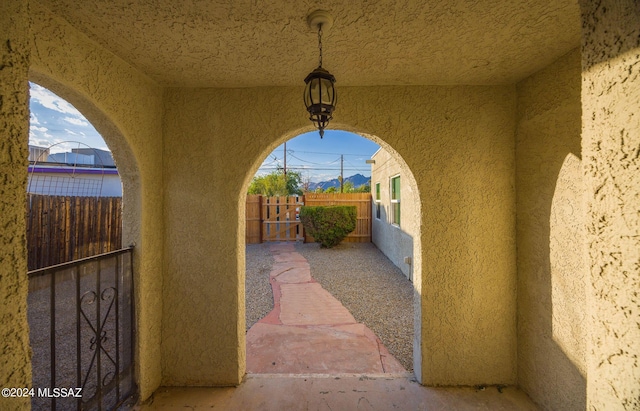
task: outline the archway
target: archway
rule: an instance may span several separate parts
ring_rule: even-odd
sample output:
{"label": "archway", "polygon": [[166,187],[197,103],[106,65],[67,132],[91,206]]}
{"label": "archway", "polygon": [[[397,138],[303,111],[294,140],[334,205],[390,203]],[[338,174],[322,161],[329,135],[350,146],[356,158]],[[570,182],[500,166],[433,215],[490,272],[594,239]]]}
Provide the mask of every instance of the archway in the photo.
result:
{"label": "archway", "polygon": [[134,155],[123,133],[105,113],[93,102],[73,88],[58,81],[47,75],[38,72],[32,69],[30,73],[30,81],[37,83],[61,97],[70,103],[82,113],[104,139],[112,154],[118,169],[122,184],[123,200],[123,244],[134,244],[140,242],[140,232],[139,221],[141,189],[140,185],[138,165]]}
{"label": "archway", "polygon": [[[113,153],[120,172],[124,202],[100,197],[100,190],[79,190],[74,186],[90,184],[91,178],[82,179],[80,175],[96,172],[95,163],[103,165],[109,153],[81,148],[68,154],[73,157],[73,175],[69,177],[51,177],[54,185],[65,179],[63,185],[72,186],[70,191],[45,190],[55,207],[47,213],[63,217],[60,224],[52,217],[44,224],[66,225],[65,234],[58,240],[62,248],[77,236],[81,237],[80,241],[74,241],[78,247],[65,255],[58,265],[40,268],[29,272],[29,292],[27,305],[32,350],[33,387],[78,387],[77,395],[61,398],[42,392],[32,399],[34,406],[48,408],[82,406],[116,407],[133,398],[136,392],[134,330],[133,260],[132,251],[136,236],[137,216],[129,211],[138,196],[137,167],[130,150],[118,128],[93,104],[72,89],[64,86],[47,76],[34,74],[31,80],[54,93],[60,104],[71,103],[72,109],[84,115],[69,120],[87,119],[97,129],[111,149],[111,141],[118,149]],[[121,232],[121,249],[112,249],[117,244],[110,244],[106,250],[103,241],[113,242],[110,235]],[[52,166],[53,173],[68,173],[66,160],[62,160],[57,168]],[[93,233],[108,224],[122,226],[105,235],[105,229],[99,234]],[[91,163],[84,168],[76,169],[80,156]],[[128,211],[121,214],[123,208]]]}
{"label": "archway", "polygon": [[[406,257],[403,262],[410,268],[402,271],[409,271],[404,274],[412,281],[413,294],[412,298],[413,324],[413,347],[412,364],[413,372],[418,380],[422,379],[421,368],[421,298],[421,276],[422,268],[421,257],[420,228],[421,208],[418,187],[413,174],[406,163],[398,153],[380,137],[346,126],[341,125],[336,128],[356,135],[374,142],[388,155],[387,161],[393,162],[397,168],[397,174],[402,176],[402,183],[412,195],[411,201],[407,201],[406,208],[403,215],[411,235],[404,235],[409,239],[410,257]],[[253,177],[265,158],[278,146],[303,133],[309,131],[309,127],[289,132],[275,141],[254,160],[252,168],[247,172],[240,197],[239,202],[241,209],[240,215],[244,216],[243,210],[245,205],[247,189]],[[388,176],[383,176],[385,190],[389,188]],[[244,233],[245,222],[242,218],[240,226],[240,232]],[[385,256],[390,257],[391,251],[385,249]],[[372,194],[376,183],[371,180]],[[245,256],[244,251],[245,247],[241,247],[243,251],[241,257],[244,261]],[[394,230],[400,230],[400,226],[395,224]],[[378,244],[385,246],[379,240]],[[240,267],[245,267],[243,261]],[[244,240],[242,245],[247,246]]]}

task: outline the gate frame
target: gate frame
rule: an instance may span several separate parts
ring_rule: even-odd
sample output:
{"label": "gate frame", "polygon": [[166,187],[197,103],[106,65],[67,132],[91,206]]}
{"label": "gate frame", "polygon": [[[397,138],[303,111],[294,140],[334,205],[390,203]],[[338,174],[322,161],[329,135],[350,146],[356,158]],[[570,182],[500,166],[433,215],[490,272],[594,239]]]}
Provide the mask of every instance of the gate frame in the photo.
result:
{"label": "gate frame", "polygon": [[[313,206],[356,205],[358,214],[356,230],[348,235],[343,242],[372,242],[372,200],[371,193],[307,193],[301,196],[277,196],[269,197],[261,195],[254,195],[248,194],[246,198],[245,227],[245,244],[256,244],[268,241],[295,241],[314,242],[313,238],[304,232],[298,215],[300,207],[304,205]],[[296,218],[291,218],[292,208]],[[278,209],[282,206],[286,207],[284,211]],[[275,232],[271,231],[271,226],[275,226]],[[272,216],[271,208],[275,214]],[[285,216],[284,220],[278,219]]]}

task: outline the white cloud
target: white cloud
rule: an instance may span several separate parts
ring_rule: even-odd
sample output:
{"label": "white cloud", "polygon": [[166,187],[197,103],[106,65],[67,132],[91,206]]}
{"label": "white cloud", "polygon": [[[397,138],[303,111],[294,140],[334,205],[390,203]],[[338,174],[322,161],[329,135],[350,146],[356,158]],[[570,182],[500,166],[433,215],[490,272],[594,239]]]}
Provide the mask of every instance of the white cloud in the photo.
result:
{"label": "white cloud", "polygon": [[51,153],[70,152],[71,152],[73,148],[77,148],[78,144],[73,142],[67,141],[60,139],[54,139],[54,144],[51,148]]}
{"label": "white cloud", "polygon": [[68,129],[64,129],[65,132],[71,135],[75,136],[79,136],[82,134],[80,134]]}
{"label": "white cloud", "polygon": [[66,101],[43,87],[33,84],[30,95],[32,99],[47,108],[62,113],[77,116],[82,116],[80,112],[72,105]]}
{"label": "white cloud", "polygon": [[40,124],[40,123],[35,113],[31,112],[30,115],[30,124]]}
{"label": "white cloud", "polygon": [[33,125],[30,126],[30,131],[37,132],[45,133],[49,130],[45,127],[40,127]]}
{"label": "white cloud", "polygon": [[48,128],[42,126],[30,125],[29,134],[30,143],[28,144],[44,147],[48,147],[52,144],[51,141],[52,136],[49,132]]}
{"label": "white cloud", "polygon": [[82,114],[74,107],[69,103],[48,90],[34,83],[31,83],[30,94],[30,98],[47,108],[53,110],[66,114],[82,117]]}
{"label": "white cloud", "polygon": [[83,120],[83,117],[81,118],[64,117],[63,120],[71,124],[84,127],[89,126],[89,123],[85,120]]}
{"label": "white cloud", "polygon": [[40,138],[37,136],[31,134],[29,138],[29,145],[32,145],[40,147],[49,147],[52,143],[48,140]]}

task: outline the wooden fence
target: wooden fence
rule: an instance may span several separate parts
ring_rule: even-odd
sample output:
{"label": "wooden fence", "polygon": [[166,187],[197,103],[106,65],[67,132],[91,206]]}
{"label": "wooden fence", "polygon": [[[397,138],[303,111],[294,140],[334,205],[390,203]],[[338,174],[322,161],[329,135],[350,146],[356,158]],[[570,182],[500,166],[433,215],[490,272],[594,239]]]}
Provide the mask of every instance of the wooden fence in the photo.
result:
{"label": "wooden fence", "polygon": [[[305,205],[312,206],[320,206],[341,205],[356,206],[357,212],[357,222],[356,229],[343,240],[345,242],[371,242],[371,226],[372,206],[370,193],[356,193],[334,194],[314,194],[305,194]],[[306,236],[305,241],[314,241],[310,236]]]}
{"label": "wooden fence", "polygon": [[299,207],[303,205],[316,206],[341,205],[354,205],[357,209],[357,228],[342,241],[347,242],[371,242],[371,193],[350,193],[348,194],[307,194],[303,196],[297,196],[267,197],[259,195],[247,195],[246,206],[246,244],[254,244],[269,241],[294,241],[303,239],[306,243],[314,240],[305,233],[298,218]]}
{"label": "wooden fence", "polygon": [[30,195],[28,196],[27,235],[28,259],[28,270],[33,270],[111,251],[122,249],[122,199],[118,197],[75,197]]}

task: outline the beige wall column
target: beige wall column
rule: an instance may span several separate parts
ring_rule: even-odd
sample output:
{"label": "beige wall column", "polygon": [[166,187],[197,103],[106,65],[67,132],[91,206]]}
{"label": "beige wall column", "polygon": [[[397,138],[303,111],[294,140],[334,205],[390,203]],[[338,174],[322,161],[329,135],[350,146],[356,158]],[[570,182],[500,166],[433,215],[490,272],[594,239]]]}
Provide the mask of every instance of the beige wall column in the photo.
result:
{"label": "beige wall column", "polygon": [[238,385],[245,374],[245,321],[244,298],[245,258],[244,239],[245,197],[243,191],[264,158],[290,130],[306,126],[303,115],[295,116],[301,90],[289,88],[263,88],[259,89],[171,89],[167,91],[164,138],[164,214],[165,242],[162,341],[163,363],[163,385]]}
{"label": "beige wall column", "polygon": [[[27,0],[5,0],[0,3],[0,180],[0,249],[0,379],[3,387],[31,387],[31,371],[26,302],[28,285],[27,278],[26,224],[25,219],[28,149],[29,112],[28,107],[28,85],[29,51],[28,42],[29,24]],[[29,409],[30,399],[0,398],[0,409]]]}
{"label": "beige wall column", "polygon": [[112,152],[123,184],[123,245],[135,243],[134,258],[134,280],[136,323],[136,380],[142,400],[148,398],[159,385],[161,380],[160,325],[162,321],[162,220],[162,133],[163,89],[147,77],[114,55],[35,2],[30,10],[32,40],[30,79],[48,88],[75,106],[92,124],[102,136]]}
{"label": "beige wall column", "polygon": [[588,255],[590,266],[590,283],[588,291],[589,314],[592,329],[588,345],[587,409],[640,410],[640,212],[640,91],[640,8],[635,0],[607,0],[596,2],[581,0],[583,28],[582,55],[583,158],[587,185],[587,205]]}
{"label": "beige wall column", "polygon": [[581,130],[581,105],[580,101],[581,67],[580,53],[577,49],[518,84],[518,124],[516,136],[516,163],[518,286],[518,383],[535,401],[546,409],[561,410],[585,410],[586,376],[585,352],[588,324],[586,313],[587,267],[584,255],[585,234],[584,193],[580,140]]}

